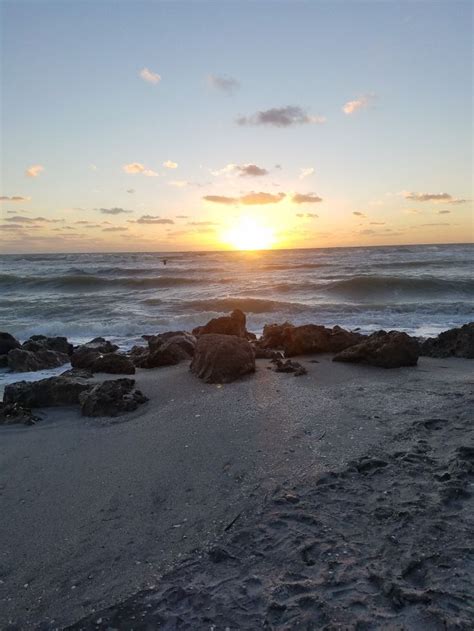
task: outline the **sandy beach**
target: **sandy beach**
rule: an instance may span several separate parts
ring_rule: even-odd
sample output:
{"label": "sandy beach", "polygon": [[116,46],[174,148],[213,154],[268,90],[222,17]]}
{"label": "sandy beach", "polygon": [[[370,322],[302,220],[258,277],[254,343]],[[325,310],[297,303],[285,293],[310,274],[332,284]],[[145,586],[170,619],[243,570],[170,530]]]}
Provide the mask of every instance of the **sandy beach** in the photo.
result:
{"label": "sandy beach", "polygon": [[1,537],[0,581],[0,628],[104,628],[229,629],[246,628],[468,629],[474,617],[467,595],[472,589],[468,550],[473,527],[467,516],[467,478],[472,457],[472,368],[469,360],[420,358],[418,367],[387,370],[367,366],[333,363],[328,355],[300,359],[309,372],[301,377],[273,372],[269,360],[257,360],[256,374],[225,386],[203,384],[189,372],[188,363],[151,370],[137,370],[136,384],[151,400],[134,412],[114,419],[85,419],[77,409],[47,409],[36,426],[1,426],[0,485]]}

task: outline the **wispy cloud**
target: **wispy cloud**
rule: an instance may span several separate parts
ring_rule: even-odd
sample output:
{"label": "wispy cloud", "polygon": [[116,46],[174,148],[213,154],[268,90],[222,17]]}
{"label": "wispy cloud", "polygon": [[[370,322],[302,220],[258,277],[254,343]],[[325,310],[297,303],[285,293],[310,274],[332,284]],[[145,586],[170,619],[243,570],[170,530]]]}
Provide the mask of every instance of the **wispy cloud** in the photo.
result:
{"label": "wispy cloud", "polygon": [[241,165],[230,163],[221,169],[217,170],[211,171],[211,174],[215,176],[227,175],[231,175],[237,173],[240,177],[244,177],[248,176],[252,177],[263,176],[267,175],[269,173],[267,169],[263,168],[251,163],[247,164]]}
{"label": "wispy cloud", "polygon": [[128,228],[126,227],[112,226],[114,227],[110,227],[104,228],[103,227],[102,232],[124,232],[128,230]]}
{"label": "wispy cloud", "polygon": [[169,185],[178,188],[184,188],[188,186],[189,184],[190,183],[186,180],[173,180],[168,182]]}
{"label": "wispy cloud", "polygon": [[146,167],[142,164],[137,162],[133,162],[125,165],[122,168],[123,171],[129,174],[141,174],[145,176],[152,177],[157,177],[160,175],[153,170]]}
{"label": "wispy cloud", "polygon": [[39,177],[40,173],[44,171],[44,167],[43,166],[38,164],[39,165],[33,165],[28,168],[25,172],[25,175],[29,177],[34,178]]}
{"label": "wispy cloud", "polygon": [[210,86],[215,89],[230,95],[234,93],[240,86],[239,81],[232,77],[223,75],[216,75],[210,74],[207,79]]}
{"label": "wispy cloud", "polygon": [[292,196],[292,202],[297,204],[308,203],[318,203],[323,201],[323,199],[315,194],[311,193],[305,194],[301,194],[297,193]]}
{"label": "wispy cloud", "polygon": [[134,194],[135,193],[135,189],[127,189],[126,192],[130,194]]}
{"label": "wispy cloud", "polygon": [[153,72],[147,68],[145,67],[139,72],[139,76],[145,81],[152,84],[158,84],[161,80],[161,76],[157,73]]}
{"label": "wispy cloud", "polygon": [[313,213],[298,213],[295,215],[299,218],[318,218],[319,216],[317,214]]}
{"label": "wispy cloud", "polygon": [[152,224],[174,224],[173,220],[166,218],[161,218],[158,216],[148,215],[144,215],[135,221],[131,221],[130,223],[145,224],[149,225]]}
{"label": "wispy cloud", "polygon": [[186,219],[190,217],[187,215],[176,215],[176,218],[182,219]]}
{"label": "wispy cloud", "polygon": [[253,192],[237,197],[233,197],[217,195],[210,195],[202,197],[206,201],[220,204],[233,205],[263,205],[277,203],[285,198],[285,193],[272,194],[264,192]]}
{"label": "wispy cloud", "polygon": [[314,174],[315,170],[313,167],[308,167],[306,168],[301,168],[300,171],[299,179],[301,180],[305,178]]}
{"label": "wispy cloud", "polygon": [[36,223],[59,223],[64,220],[58,219],[49,219],[41,216],[35,217],[31,217],[16,215],[3,219],[9,222],[29,224]]}
{"label": "wispy cloud", "polygon": [[15,195],[17,196],[10,196],[12,197],[6,196],[0,196],[0,201],[8,201],[15,202],[28,201],[32,198],[28,197],[19,196]]}
{"label": "wispy cloud", "polygon": [[188,225],[195,226],[215,226],[219,225],[218,223],[210,221],[191,221],[193,222],[188,222]]}
{"label": "wispy cloud", "polygon": [[252,125],[274,126],[282,128],[295,125],[312,124],[320,124],[326,121],[325,117],[310,115],[304,109],[298,106],[291,106],[262,110],[252,115],[238,117],[236,123],[241,126]]}
{"label": "wispy cloud", "polygon": [[115,207],[111,208],[100,208],[99,210],[101,213],[111,215],[128,214],[133,212],[132,210],[128,210],[118,207]]}
{"label": "wispy cloud", "polygon": [[354,100],[346,102],[342,108],[343,111],[347,116],[367,107],[371,102],[374,98],[374,95],[370,94],[366,94],[368,95],[363,95]]}
{"label": "wispy cloud", "polygon": [[441,210],[437,212],[439,213],[438,214],[444,215],[442,214],[449,214],[452,212],[449,210]]}
{"label": "wispy cloud", "polygon": [[178,167],[178,163],[175,162],[170,160],[168,160],[163,163],[163,165],[164,167],[170,169],[175,169]]}
{"label": "wispy cloud", "polygon": [[405,199],[421,202],[425,202],[429,201],[453,203],[454,201],[458,203],[462,203],[467,200],[454,200],[451,194],[445,193],[431,193],[409,192],[405,192],[404,195]]}
{"label": "wispy cloud", "polygon": [[352,214],[359,217],[366,217],[366,216],[363,212],[357,211],[353,211],[353,213]]}

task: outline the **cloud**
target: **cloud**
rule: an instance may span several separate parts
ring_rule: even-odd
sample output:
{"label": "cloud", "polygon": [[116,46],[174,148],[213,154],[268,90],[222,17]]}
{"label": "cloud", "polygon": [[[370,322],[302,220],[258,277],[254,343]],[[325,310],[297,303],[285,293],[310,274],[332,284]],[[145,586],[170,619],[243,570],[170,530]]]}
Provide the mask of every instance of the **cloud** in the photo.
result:
{"label": "cloud", "polygon": [[356,99],[351,101],[346,102],[342,109],[343,112],[348,115],[352,114],[358,111],[367,107],[373,99],[375,95],[363,95]]}
{"label": "cloud", "polygon": [[266,110],[259,111],[251,116],[243,116],[238,118],[236,122],[239,126],[253,125],[265,125],[279,127],[287,127],[295,125],[310,124],[321,124],[327,120],[323,117],[310,115],[302,108],[298,106],[287,106],[280,108],[273,108]]}
{"label": "cloud", "polygon": [[178,163],[174,162],[170,160],[168,160],[163,163],[163,165],[164,167],[170,169],[175,169],[178,167]]}
{"label": "cloud", "polygon": [[13,202],[28,201],[32,198],[29,197],[17,196],[10,196],[12,197],[6,196],[0,196],[0,201],[9,201]]}
{"label": "cloud", "polygon": [[310,167],[306,168],[301,168],[300,171],[299,179],[301,180],[313,174],[314,174],[315,170],[314,168]]}
{"label": "cloud", "polygon": [[385,225],[385,222],[370,222],[370,225]]}
{"label": "cloud", "polygon": [[41,165],[32,165],[32,166],[28,168],[25,172],[26,176],[34,178],[39,176],[42,171],[44,171],[44,167]]}
{"label": "cloud", "polygon": [[104,228],[103,227],[102,232],[123,232],[128,230],[128,228],[126,227],[121,227],[115,226],[113,227]]}
{"label": "cloud", "polygon": [[464,199],[460,199],[454,198],[450,200],[446,203],[457,205],[467,203],[472,200]]}
{"label": "cloud", "polygon": [[367,216],[363,213],[359,211],[353,211],[353,213],[352,214],[356,216],[362,217],[366,217]]}
{"label": "cloud", "polygon": [[114,207],[112,208],[102,208],[98,209],[101,213],[110,215],[127,214],[134,212],[131,210],[126,210],[122,208]]}
{"label": "cloud", "polygon": [[190,217],[187,215],[177,215],[176,218],[182,219],[186,219]]}
{"label": "cloud", "polygon": [[249,176],[253,177],[260,176],[264,176],[268,174],[267,170],[254,164],[247,164],[240,166],[235,164],[235,170],[239,172],[240,177]]}
{"label": "cloud", "polygon": [[316,214],[314,213],[298,213],[297,212],[296,217],[302,218],[306,217],[307,218],[316,218],[320,217]]}
{"label": "cloud", "polygon": [[297,193],[292,196],[292,202],[295,203],[299,204],[304,203],[318,203],[323,201],[323,199],[316,195],[312,193],[304,194],[299,194]]}
{"label": "cloud", "polygon": [[438,211],[438,214],[449,214],[452,212],[449,210],[442,210]]}
{"label": "cloud", "polygon": [[135,189],[127,189],[126,192],[130,194],[134,194],[135,193]]}
{"label": "cloud", "polygon": [[161,218],[158,216],[147,215],[143,215],[136,221],[130,223],[144,224],[148,225],[153,224],[174,224],[173,220],[165,218]]}
{"label": "cloud", "polygon": [[214,75],[210,74],[207,79],[209,85],[215,89],[227,94],[231,94],[239,88],[240,84],[238,80],[229,76],[221,75]]}
{"label": "cloud", "polygon": [[129,174],[141,174],[148,177],[157,177],[160,175],[147,167],[146,168],[143,164],[136,162],[127,164],[122,167],[123,171]]}
{"label": "cloud", "polygon": [[139,72],[139,76],[145,81],[154,84],[158,84],[161,80],[161,76],[158,74],[153,72],[147,68],[145,67]]}
{"label": "cloud", "polygon": [[59,223],[63,221],[59,219],[48,219],[41,216],[35,217],[35,218],[17,215],[3,219],[8,222],[21,223],[25,223],[29,224],[36,223]]}
{"label": "cloud", "polygon": [[[428,193],[410,192],[404,193],[405,199],[409,199],[413,201],[423,202],[430,201],[441,202],[445,202],[452,203],[454,200],[450,194],[446,193]],[[460,200],[455,200],[459,203]]]}
{"label": "cloud", "polygon": [[188,222],[188,225],[197,226],[215,226],[219,225],[218,223],[210,221],[194,221],[192,222]]}
{"label": "cloud", "polygon": [[416,227],[426,227],[449,226],[452,224],[448,223],[423,223],[425,224],[421,224],[418,226]]}
{"label": "cloud", "polygon": [[212,195],[204,196],[203,199],[207,201],[220,204],[233,205],[237,204],[248,205],[261,205],[281,202],[280,201],[286,197],[284,193],[273,194],[264,192],[253,192],[237,197],[232,197],[216,195]]}

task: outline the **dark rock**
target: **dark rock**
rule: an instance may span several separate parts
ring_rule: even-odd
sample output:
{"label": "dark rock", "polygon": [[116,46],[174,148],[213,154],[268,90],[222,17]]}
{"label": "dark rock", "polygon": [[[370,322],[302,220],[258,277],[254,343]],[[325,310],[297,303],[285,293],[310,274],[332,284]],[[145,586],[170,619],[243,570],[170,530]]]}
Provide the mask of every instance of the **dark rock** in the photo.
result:
{"label": "dark rock", "polygon": [[290,357],[302,354],[339,352],[364,340],[365,336],[345,330],[338,326],[331,328],[312,324],[296,326],[286,322],[281,325],[273,324],[264,326],[262,338],[257,343],[262,348],[284,349],[285,356]]}
{"label": "dark rock", "polygon": [[275,372],[286,373],[294,373],[295,376],[301,376],[307,374],[307,369],[298,362],[293,361],[289,359],[285,361],[281,359],[276,359],[275,361],[276,365]]}
{"label": "dark rock", "polygon": [[448,330],[441,333],[435,338],[428,338],[421,343],[420,351],[420,355],[425,356],[443,358],[452,356],[466,358],[474,358],[474,321],[460,327]]}
{"label": "dark rock", "polygon": [[17,348],[12,350],[8,354],[8,365],[11,370],[15,372],[29,372],[58,367],[69,362],[69,356],[63,353],[45,349],[41,349],[35,352]]}
{"label": "dark rock", "polygon": [[93,377],[94,376],[91,370],[81,369],[72,368],[63,372],[60,376],[63,377],[67,377],[85,379],[89,379]]}
{"label": "dark rock", "polygon": [[255,371],[255,356],[251,345],[245,338],[224,334],[206,334],[200,336],[197,343],[193,360],[190,367],[191,371],[207,383],[227,383],[235,380],[242,376]]}
{"label": "dark rock", "polygon": [[346,349],[334,357],[332,361],[363,363],[386,368],[394,368],[404,366],[413,366],[417,364],[419,353],[419,345],[416,339],[411,337],[405,333],[394,331],[389,332],[379,331],[369,336],[366,340],[361,343]]}
{"label": "dark rock", "polygon": [[108,353],[117,351],[119,347],[102,337],[93,338],[93,339],[84,345],[90,348],[94,348],[101,353]]}
{"label": "dark rock", "polygon": [[0,368],[7,368],[8,366],[8,356],[6,355],[0,355]]}
{"label": "dark rock", "polygon": [[20,348],[21,345],[19,341],[10,334],[5,332],[0,332],[0,356],[8,354],[11,349]]}
{"label": "dark rock", "polygon": [[189,360],[193,356],[196,343],[196,338],[189,333],[180,331],[181,332],[170,332],[161,334],[154,336],[147,336],[149,348],[139,347],[134,347],[131,352],[130,356],[135,366],[145,368],[153,368],[178,364],[181,360]]}
{"label": "dark rock", "polygon": [[84,381],[67,377],[60,376],[58,377],[52,377],[33,382],[22,381],[9,384],[5,387],[4,395],[3,399],[4,403],[16,403],[22,406],[29,407],[41,407],[64,406],[71,405],[79,403],[79,395],[83,392],[92,388],[92,384],[89,384]]}
{"label": "dark rock", "polygon": [[17,424],[33,425],[41,419],[38,416],[34,415],[31,409],[16,403],[4,403],[0,402],[0,425]]}
{"label": "dark rock", "polygon": [[206,334],[215,334],[232,335],[244,338],[247,336],[246,325],[246,316],[240,309],[236,309],[228,316],[224,316],[212,319],[206,325],[193,329],[192,333],[197,337]]}
{"label": "dark rock", "polygon": [[275,351],[270,348],[263,348],[256,344],[252,345],[254,350],[256,360],[257,359],[271,359],[271,360],[279,358],[281,359],[284,356],[279,351]]}
{"label": "dark rock", "polygon": [[98,417],[103,416],[116,416],[126,412],[133,411],[148,400],[139,390],[134,389],[135,384],[135,380],[124,378],[120,379],[107,381],[96,385],[91,389],[82,393],[79,398],[81,409],[82,416]]}
{"label": "dark rock", "polygon": [[135,367],[131,360],[124,354],[112,352],[113,353],[100,354],[95,358],[89,368],[90,371],[94,373],[99,372],[113,374],[135,374]]}
{"label": "dark rock", "polygon": [[23,343],[22,348],[34,352],[45,349],[54,351],[69,355],[71,355],[74,348],[72,344],[68,342],[67,338],[58,336],[54,337],[49,337],[42,335],[35,335],[30,337],[27,341]]}
{"label": "dark rock", "polygon": [[197,340],[195,336],[189,333],[182,331],[176,332],[168,332],[154,336],[148,339],[148,345],[151,352],[158,350],[158,348],[162,347],[166,344],[175,344],[184,350],[189,358],[193,356]]}

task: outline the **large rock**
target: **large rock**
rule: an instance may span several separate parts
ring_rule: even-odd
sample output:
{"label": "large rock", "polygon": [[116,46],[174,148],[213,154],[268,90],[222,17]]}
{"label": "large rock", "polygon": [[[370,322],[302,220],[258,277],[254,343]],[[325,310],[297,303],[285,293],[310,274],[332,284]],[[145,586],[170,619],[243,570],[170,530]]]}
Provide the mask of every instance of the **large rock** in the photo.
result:
{"label": "large rock", "polygon": [[22,381],[9,384],[5,387],[3,403],[14,403],[30,408],[74,405],[79,403],[79,395],[83,392],[92,388],[92,385],[82,380],[59,376],[60,377],[52,377],[33,382]]}
{"label": "large rock", "polygon": [[348,348],[334,357],[332,361],[360,363],[364,363],[385,368],[393,368],[405,366],[416,366],[419,354],[419,345],[417,340],[402,332],[393,331],[389,332],[379,331],[369,336],[365,341]]}
{"label": "large rock", "polygon": [[148,344],[150,351],[154,351],[166,344],[175,344],[185,351],[189,358],[193,356],[197,340],[195,336],[185,331],[172,331],[160,334],[148,338]]}
{"label": "large rock", "polygon": [[197,327],[191,332],[197,337],[206,334],[218,334],[231,335],[245,338],[247,337],[246,324],[246,316],[240,309],[236,309],[228,316],[224,316],[212,319],[204,326]]}
{"label": "large rock", "polygon": [[112,352],[114,353],[99,354],[92,362],[88,369],[93,373],[98,372],[112,374],[135,374],[135,367],[130,358],[123,354]]}
{"label": "large rock", "polygon": [[83,392],[79,398],[82,415],[91,417],[110,416],[116,416],[123,413],[133,411],[148,400],[139,390],[134,389],[135,384],[135,380],[124,378],[116,380],[106,381],[100,384],[96,385],[90,390]]}
{"label": "large rock", "polygon": [[75,347],[71,357],[71,364],[73,368],[90,369],[93,363],[99,356],[117,351],[119,347],[101,337],[98,337],[85,344]]}
{"label": "large rock", "polygon": [[21,345],[19,341],[10,334],[6,332],[0,332],[0,356],[8,354],[11,349],[20,348]]}
{"label": "large rock", "polygon": [[8,367],[15,372],[28,372],[41,370],[58,367],[69,362],[69,356],[63,353],[45,349],[41,349],[35,352],[17,348],[12,350],[8,354]]}
{"label": "large rock", "polygon": [[474,321],[460,327],[448,330],[441,333],[435,338],[430,338],[423,341],[420,348],[420,355],[432,357],[446,358],[452,356],[466,358],[474,358]]}
{"label": "large rock", "polygon": [[22,348],[34,352],[41,350],[50,350],[62,353],[67,355],[71,355],[74,348],[72,344],[68,342],[67,338],[58,336],[54,337],[49,337],[42,335],[35,335],[30,337],[27,341],[23,343]]}
{"label": "large rock", "polygon": [[14,403],[6,403],[0,402],[0,425],[17,424],[33,425],[41,419],[38,416],[34,415],[30,408]]}
{"label": "large rock", "polygon": [[338,326],[331,328],[313,324],[294,326],[288,323],[281,325],[266,325],[261,340],[256,344],[263,348],[270,348],[283,349],[286,357],[291,357],[299,355],[318,353],[330,353],[339,352],[362,341],[365,336],[345,330]]}
{"label": "large rock", "polygon": [[224,334],[204,334],[199,337],[190,369],[200,378],[207,383],[227,383],[235,380],[242,376],[255,371],[255,356],[251,344],[245,338]]}
{"label": "large rock", "polygon": [[146,336],[148,343],[148,348],[135,346],[130,352],[130,356],[135,366],[145,368],[153,368],[178,364],[181,360],[189,360],[193,356],[196,343],[195,336],[183,331],[169,332],[153,336]]}

